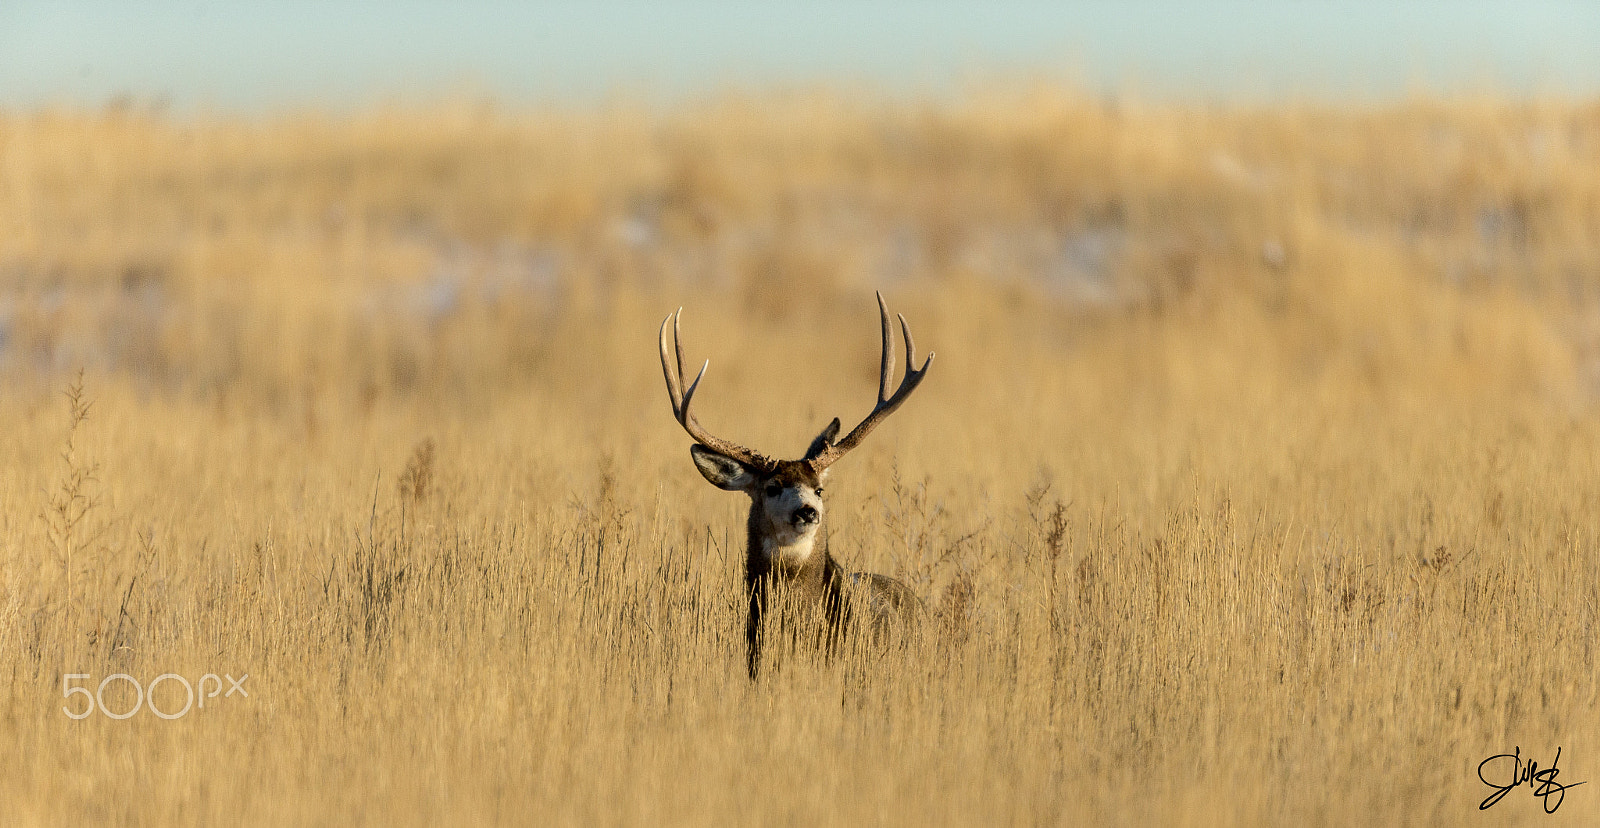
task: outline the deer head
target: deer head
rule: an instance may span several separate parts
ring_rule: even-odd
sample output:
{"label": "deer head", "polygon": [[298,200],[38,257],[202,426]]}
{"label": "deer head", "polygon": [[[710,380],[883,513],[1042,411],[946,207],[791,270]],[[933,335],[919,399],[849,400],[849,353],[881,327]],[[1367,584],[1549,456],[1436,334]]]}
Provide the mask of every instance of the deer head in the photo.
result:
{"label": "deer head", "polygon": [[[882,344],[879,391],[875,408],[853,429],[839,440],[840,422],[837,417],[813,440],[803,458],[780,461],[711,434],[695,418],[689,407],[709,365],[708,360],[686,390],[681,383],[685,374],[679,322],[682,308],[665,319],[660,331],[660,353],[663,371],[675,418],[696,442],[690,450],[697,469],[709,482],[725,490],[745,492],[751,499],[750,538],[752,553],[758,551],[780,568],[805,565],[826,512],[821,496],[828,468],[854,448],[909,397],[925,377],[934,355],[931,351],[921,367],[915,369],[915,350],[911,332],[903,316],[898,316],[906,348],[907,369],[894,393],[889,392],[894,366],[893,334],[888,309],[880,292],[877,297],[880,313]],[[671,329],[671,350],[668,339],[669,324]]]}

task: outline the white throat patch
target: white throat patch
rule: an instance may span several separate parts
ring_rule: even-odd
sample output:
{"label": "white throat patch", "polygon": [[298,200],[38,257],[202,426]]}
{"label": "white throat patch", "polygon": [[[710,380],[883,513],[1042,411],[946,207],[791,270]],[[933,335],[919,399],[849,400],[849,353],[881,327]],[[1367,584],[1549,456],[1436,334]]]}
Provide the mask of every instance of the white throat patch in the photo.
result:
{"label": "white throat patch", "polygon": [[767,537],[762,540],[762,553],[771,564],[782,569],[797,569],[803,566],[810,558],[816,546],[817,532],[814,527],[809,531],[795,535],[789,538]]}

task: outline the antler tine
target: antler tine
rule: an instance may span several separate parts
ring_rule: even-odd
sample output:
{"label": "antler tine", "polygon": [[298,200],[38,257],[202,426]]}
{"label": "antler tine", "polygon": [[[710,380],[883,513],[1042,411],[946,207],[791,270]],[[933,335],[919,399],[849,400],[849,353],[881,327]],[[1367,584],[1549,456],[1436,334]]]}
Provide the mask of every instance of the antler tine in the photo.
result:
{"label": "antler tine", "polygon": [[[875,292],[880,311],[882,350],[880,369],[880,381],[877,401],[880,406],[889,398],[889,384],[893,377],[894,357],[891,321],[885,301],[880,292]],[[908,366],[910,358],[908,353]]]}
{"label": "antler tine", "polygon": [[[681,320],[682,306],[673,314],[673,338],[679,386],[679,398],[685,398],[685,409],[686,407],[686,397],[688,393],[683,389],[682,384],[684,376],[684,356],[681,341]],[[702,369],[702,375],[708,364],[708,359]]]}
{"label": "antler tine", "polygon": [[903,314],[896,313],[900,322],[904,338],[906,349],[906,363],[909,369],[915,365],[915,350],[912,336],[908,324]]}
{"label": "antler tine", "polygon": [[921,368],[916,368],[914,343],[908,324],[903,315],[897,314],[906,346],[906,371],[899,385],[891,396],[887,391],[893,368],[893,344],[890,320],[886,304],[880,292],[877,297],[880,309],[882,348],[878,400],[872,412],[844,438],[824,449],[814,457],[808,459],[814,470],[821,471],[854,448],[881,422],[900,406],[920,384],[933,360],[935,354],[931,351]]}
{"label": "antler tine", "polygon": [[679,349],[678,372],[673,371],[672,364],[669,360],[667,333],[668,322],[674,323],[674,344],[678,342],[676,320],[681,308],[677,312],[668,315],[664,320],[661,327],[659,344],[661,363],[665,381],[675,418],[679,418],[682,405],[683,394],[679,380],[681,372],[681,348]]}
{"label": "antler tine", "polygon": [[689,408],[693,396],[705,374],[709,366],[709,360],[707,359],[700,370],[694,382],[683,392],[682,401],[683,418],[690,419]]}
{"label": "antler tine", "polygon": [[[777,464],[758,452],[712,435],[701,426],[693,415],[690,408],[693,398],[709,366],[709,359],[704,363],[694,381],[685,389],[682,384],[684,373],[680,328],[681,308],[664,320],[661,328],[659,345],[663,372],[675,418],[690,436],[705,447],[759,469],[769,470]],[[672,322],[673,355],[669,355],[667,339],[667,323]]]}

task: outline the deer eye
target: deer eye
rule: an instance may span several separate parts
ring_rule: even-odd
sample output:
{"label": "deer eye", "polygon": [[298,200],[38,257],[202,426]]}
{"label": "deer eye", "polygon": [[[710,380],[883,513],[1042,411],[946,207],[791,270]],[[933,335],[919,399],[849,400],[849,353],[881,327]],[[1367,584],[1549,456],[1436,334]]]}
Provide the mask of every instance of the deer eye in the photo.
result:
{"label": "deer eye", "polygon": [[815,488],[815,492],[818,496],[822,495],[823,491],[823,487],[819,486]]}
{"label": "deer eye", "polygon": [[765,491],[765,495],[768,497],[777,497],[782,491],[783,487],[776,482],[767,484]]}

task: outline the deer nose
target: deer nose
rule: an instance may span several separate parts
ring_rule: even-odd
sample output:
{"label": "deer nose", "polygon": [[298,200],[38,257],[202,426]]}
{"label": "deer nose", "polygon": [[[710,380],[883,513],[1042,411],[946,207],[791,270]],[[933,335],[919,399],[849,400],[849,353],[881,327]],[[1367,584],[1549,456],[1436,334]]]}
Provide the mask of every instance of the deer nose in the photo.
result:
{"label": "deer nose", "polygon": [[818,519],[818,513],[816,509],[809,505],[803,505],[796,510],[793,515],[792,521],[795,525],[816,523]]}

